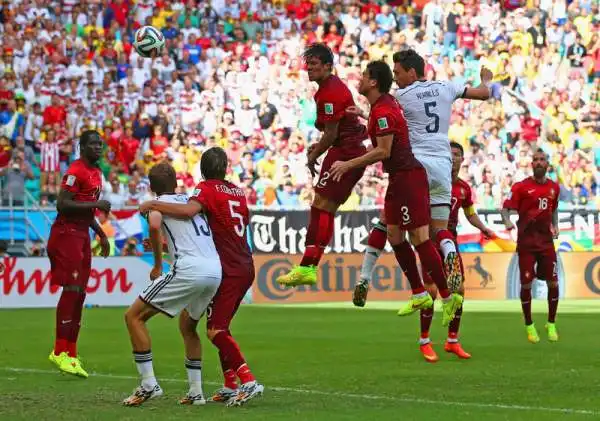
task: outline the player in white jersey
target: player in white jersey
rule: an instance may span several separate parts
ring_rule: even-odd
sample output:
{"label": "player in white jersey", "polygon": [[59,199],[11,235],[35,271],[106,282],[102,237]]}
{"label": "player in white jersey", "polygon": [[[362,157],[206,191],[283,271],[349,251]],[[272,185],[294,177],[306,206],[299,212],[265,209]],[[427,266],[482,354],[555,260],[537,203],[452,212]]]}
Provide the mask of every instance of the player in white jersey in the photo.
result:
{"label": "player in white jersey", "polygon": [[[408,124],[410,141],[413,153],[427,171],[430,191],[431,215],[430,235],[436,242],[443,255],[449,287],[456,292],[462,282],[459,257],[457,253],[454,236],[447,229],[451,206],[452,176],[452,158],[448,133],[453,102],[460,98],[478,100],[486,100],[490,98],[490,89],[489,85],[494,75],[483,66],[481,70],[481,84],[476,87],[470,87],[461,83],[446,81],[428,81],[425,76],[425,60],[417,53],[411,49],[393,54],[394,76],[399,88],[395,96],[401,105]],[[385,245],[387,228],[384,221],[382,217],[373,228],[365,254],[361,271],[361,280],[356,286],[353,296],[353,303],[358,306],[364,306],[374,266]],[[425,273],[425,280],[427,285],[428,278]]]}
{"label": "player in white jersey", "polygon": [[[150,337],[145,323],[156,314],[163,313],[171,318],[181,312],[179,324],[185,347],[185,363],[190,387],[188,393],[179,403],[184,404],[202,405],[206,403],[202,390],[201,369],[201,346],[200,339],[196,331],[198,321],[206,310],[221,283],[222,271],[220,260],[213,240],[211,231],[205,218],[200,214],[191,219],[181,220],[163,216],[159,212],[151,211],[148,216],[150,237],[154,258],[154,266],[150,273],[151,282],[139,296],[127,311],[125,317],[132,345],[134,357],[138,371],[142,379],[141,385],[122,403],[127,406],[138,406],[147,400],[162,395],[163,391],[155,378],[153,369]],[[172,203],[188,203],[188,196],[174,193],[177,183],[175,169],[165,162],[152,167],[149,174],[151,190],[158,196],[157,200]],[[170,271],[166,274],[162,274],[163,236],[166,240],[167,250],[172,262]]]}

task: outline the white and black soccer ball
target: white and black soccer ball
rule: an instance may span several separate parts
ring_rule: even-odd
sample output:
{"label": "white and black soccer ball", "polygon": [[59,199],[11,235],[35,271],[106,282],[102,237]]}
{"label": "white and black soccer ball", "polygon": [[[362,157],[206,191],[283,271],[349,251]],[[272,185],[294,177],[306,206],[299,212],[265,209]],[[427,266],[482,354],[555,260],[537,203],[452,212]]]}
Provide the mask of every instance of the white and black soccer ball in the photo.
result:
{"label": "white and black soccer ball", "polygon": [[133,46],[139,55],[146,58],[152,57],[154,51],[155,53],[155,57],[159,57],[165,44],[165,39],[162,33],[152,26],[143,26],[135,32]]}

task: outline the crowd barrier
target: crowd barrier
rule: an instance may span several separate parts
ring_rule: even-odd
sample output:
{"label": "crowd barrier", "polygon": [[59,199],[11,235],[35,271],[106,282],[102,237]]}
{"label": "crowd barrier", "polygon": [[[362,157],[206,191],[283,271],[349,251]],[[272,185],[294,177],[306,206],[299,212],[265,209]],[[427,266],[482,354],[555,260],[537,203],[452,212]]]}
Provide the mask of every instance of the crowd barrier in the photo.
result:
{"label": "crowd barrier", "polygon": [[[300,259],[300,255],[278,254],[260,254],[255,256],[256,279],[246,301],[263,304],[272,304],[349,301],[353,288],[359,278],[362,254],[355,253],[325,255],[319,269],[319,281],[316,286],[287,289],[276,283],[276,278]],[[88,288],[86,304],[102,306],[128,306],[148,284],[152,257],[116,257],[107,259],[95,258]],[[0,308],[54,307],[58,299],[58,288],[50,286],[50,265],[47,258],[26,258],[4,257],[1,262]],[[519,272],[515,253],[463,253],[463,260],[466,274],[465,285],[467,298],[485,300],[518,299],[519,295]],[[600,253],[596,252],[559,253],[558,266],[561,296],[565,298],[600,298]],[[408,284],[393,255],[387,253],[382,255],[376,267],[369,295],[369,301],[391,301],[407,299],[410,293]],[[534,297],[545,298],[545,282],[535,282]]]}

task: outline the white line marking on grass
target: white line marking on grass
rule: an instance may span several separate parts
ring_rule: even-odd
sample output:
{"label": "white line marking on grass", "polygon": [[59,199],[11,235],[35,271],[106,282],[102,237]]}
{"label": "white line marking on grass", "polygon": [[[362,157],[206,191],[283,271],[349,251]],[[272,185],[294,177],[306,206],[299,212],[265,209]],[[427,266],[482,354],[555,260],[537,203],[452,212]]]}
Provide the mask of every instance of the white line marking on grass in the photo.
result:
{"label": "white line marking on grass", "polygon": [[[266,389],[275,391],[296,393],[300,394],[324,396],[346,398],[364,400],[378,400],[398,402],[448,406],[493,409],[513,410],[556,413],[575,414],[581,415],[600,416],[600,411],[574,408],[563,408],[536,406],[504,404],[450,401],[417,398],[403,395],[396,396],[384,395],[357,394],[333,391],[325,391],[274,386],[266,386]],[[27,368],[7,367],[0,367],[0,371],[19,373],[44,374],[58,374],[57,370],[48,370]],[[140,378],[136,376],[121,375],[95,372],[90,374],[91,377],[124,380],[137,380]],[[159,382],[180,383],[187,383],[185,379],[159,378]],[[204,381],[205,384],[220,386],[223,383],[209,382]]]}

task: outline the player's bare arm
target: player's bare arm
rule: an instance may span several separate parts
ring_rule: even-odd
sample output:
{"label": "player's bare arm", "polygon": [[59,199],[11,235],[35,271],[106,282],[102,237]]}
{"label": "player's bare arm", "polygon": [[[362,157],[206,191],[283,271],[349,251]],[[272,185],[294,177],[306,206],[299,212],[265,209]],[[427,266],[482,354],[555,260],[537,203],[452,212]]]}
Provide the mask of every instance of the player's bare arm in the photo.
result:
{"label": "player's bare arm", "polygon": [[150,273],[151,280],[154,280],[162,274],[162,267],[163,243],[161,234],[162,216],[160,212],[151,210],[148,216],[149,228],[149,234],[154,260],[154,266]]}
{"label": "player's bare arm", "polygon": [[335,182],[340,180],[346,172],[352,169],[357,168],[365,167],[372,164],[389,158],[391,154],[391,150],[393,141],[393,135],[387,135],[376,138],[377,143],[377,147],[375,147],[365,154],[361,156],[348,161],[336,161],[331,168],[331,176]]}
{"label": "player's bare arm", "polygon": [[110,244],[106,235],[96,219],[94,219],[90,226],[90,227],[96,234],[100,238],[101,254],[102,257],[108,257],[110,253]]}
{"label": "player's bare arm", "polygon": [[62,213],[74,213],[89,210],[99,209],[106,212],[110,212],[111,208],[110,202],[106,200],[101,200],[93,202],[82,202],[74,200],[75,193],[65,190],[61,190],[57,202],[57,210]]}
{"label": "player's bare arm", "polygon": [[510,215],[517,212],[513,209],[503,208],[501,211],[501,217],[506,229],[510,231],[516,228],[515,227],[514,223],[510,220]]}
{"label": "player's bare arm", "polygon": [[554,239],[557,239],[559,237],[558,218],[558,209],[555,209],[552,215],[552,223],[551,228],[552,234]]}
{"label": "player's bare arm", "polygon": [[465,215],[469,223],[476,228],[480,230],[485,237],[490,238],[494,237],[495,233],[483,223],[476,212],[473,207],[469,207],[471,208],[464,209]]}
{"label": "player's bare arm", "polygon": [[166,216],[182,219],[188,219],[203,211],[202,205],[197,200],[190,200],[185,204],[168,203],[154,200],[152,201],[147,201],[140,205],[139,209],[142,214],[152,211],[157,211]]}
{"label": "player's bare arm", "polygon": [[463,96],[463,98],[467,99],[478,100],[486,100],[490,98],[491,94],[491,89],[489,85],[493,78],[493,74],[490,70],[482,66],[480,74],[481,84],[476,87],[467,87]]}
{"label": "player's bare arm", "polygon": [[313,176],[317,175],[314,167],[318,158],[330,148],[338,137],[339,131],[339,120],[334,122],[329,122],[325,123],[323,133],[318,143],[309,149],[308,153],[308,157],[307,164]]}

